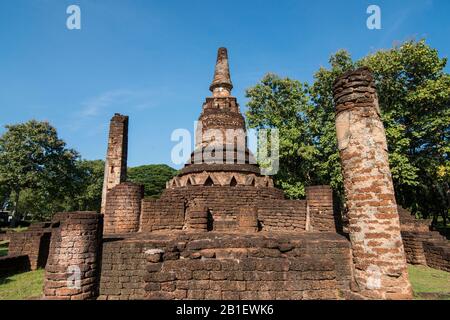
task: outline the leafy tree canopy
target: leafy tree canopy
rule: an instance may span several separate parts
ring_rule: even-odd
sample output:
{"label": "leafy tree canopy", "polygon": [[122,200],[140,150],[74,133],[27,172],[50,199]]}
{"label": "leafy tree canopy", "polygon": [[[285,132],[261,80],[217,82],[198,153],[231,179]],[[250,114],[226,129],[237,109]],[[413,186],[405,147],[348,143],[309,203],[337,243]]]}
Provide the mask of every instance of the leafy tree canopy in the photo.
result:
{"label": "leafy tree canopy", "polygon": [[174,169],[166,165],[160,165],[146,165],[130,168],[128,168],[128,180],[135,183],[139,183],[144,185],[144,192],[146,197],[158,198],[166,187],[166,182],[172,178],[177,174],[177,170]]}
{"label": "leafy tree canopy", "polygon": [[450,75],[444,72],[447,60],[439,57],[438,52],[423,41],[410,41],[391,49],[374,53],[354,62],[349,53],[343,50],[338,52],[330,58],[330,67],[317,70],[312,85],[272,74],[268,74],[255,86],[247,90],[248,104],[247,120],[251,128],[278,128],[280,132],[280,170],[276,177],[276,184],[283,188],[291,198],[303,198],[305,186],[326,183],[330,183],[336,192],[342,196],[342,178],[335,131],[332,85],[335,79],[344,72],[359,66],[367,66],[373,71],[379,96],[381,109],[389,146],[390,161],[398,202],[402,205],[424,216],[433,215],[447,216],[450,205],[450,164],[449,160],[450,144]]}
{"label": "leafy tree canopy", "polygon": [[6,189],[14,193],[14,199],[12,205],[16,218],[20,218],[20,212],[17,211],[21,191],[28,189],[35,189],[44,190],[56,198],[74,189],[72,182],[77,173],[76,166],[76,162],[79,156],[77,152],[71,149],[67,149],[65,142],[58,137],[56,129],[47,122],[41,122],[34,120],[26,122],[27,123],[6,126],[7,131],[0,137],[0,184]]}

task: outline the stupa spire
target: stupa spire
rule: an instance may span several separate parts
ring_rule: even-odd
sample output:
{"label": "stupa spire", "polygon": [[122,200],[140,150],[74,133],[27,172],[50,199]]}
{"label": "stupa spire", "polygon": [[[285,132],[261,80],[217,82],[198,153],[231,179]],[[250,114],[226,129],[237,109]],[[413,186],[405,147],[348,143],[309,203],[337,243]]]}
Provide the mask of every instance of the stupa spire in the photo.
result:
{"label": "stupa spire", "polygon": [[231,91],[233,87],[231,80],[229,68],[228,57],[227,49],[223,47],[218,49],[217,61],[216,63],[213,82],[210,87],[210,91],[212,91],[214,96],[229,96]]}

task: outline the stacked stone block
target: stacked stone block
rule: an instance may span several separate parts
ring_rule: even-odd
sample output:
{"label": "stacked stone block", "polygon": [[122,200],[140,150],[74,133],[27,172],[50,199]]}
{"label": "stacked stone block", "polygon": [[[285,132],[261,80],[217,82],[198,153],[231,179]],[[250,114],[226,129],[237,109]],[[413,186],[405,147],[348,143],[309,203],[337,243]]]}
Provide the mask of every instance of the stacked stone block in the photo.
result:
{"label": "stacked stone block", "polygon": [[139,231],[141,211],[141,203],[144,193],[143,186],[129,182],[125,182],[118,185],[113,188],[108,192],[107,196],[104,228],[104,234],[111,234],[115,233],[117,234],[130,233]]}
{"label": "stacked stone block", "polygon": [[140,230],[144,232],[149,232],[169,230],[182,230],[185,224],[185,201],[182,197],[178,198],[171,196],[162,198],[157,200],[153,199],[143,199],[142,204],[142,209],[140,226]]}
{"label": "stacked stone block", "polygon": [[398,209],[400,216],[401,228],[401,232],[406,254],[407,262],[411,264],[427,266],[445,271],[450,270],[450,263],[449,259],[450,249],[450,243],[438,232],[430,230],[431,219],[427,220],[418,220],[407,210],[399,206]]}
{"label": "stacked stone block", "polygon": [[271,187],[265,187],[257,188],[250,186],[224,187],[218,186],[207,187],[199,186],[192,186],[187,188],[166,189],[159,200],[144,199],[142,205],[141,231],[181,230],[185,222],[185,204],[195,199],[205,204],[214,218],[214,231],[236,231],[238,227],[237,217],[241,207],[250,206],[258,208],[258,218],[261,222],[263,231],[304,231],[306,222],[306,201],[285,200],[282,191]]}
{"label": "stacked stone block", "polygon": [[190,207],[189,207],[187,215],[188,215],[187,220],[186,227],[187,225],[187,230],[194,231],[201,231],[205,232],[208,231],[208,211],[207,207],[203,204],[199,203],[191,203]]}
{"label": "stacked stone block", "polygon": [[146,273],[147,263],[145,251],[145,241],[140,241],[128,242],[105,238],[104,243],[102,257],[102,270],[100,282],[100,294],[98,299],[103,300],[129,300],[144,299],[145,293],[144,287],[146,285],[143,279]]}
{"label": "stacked stone block", "polygon": [[238,217],[238,229],[240,232],[247,233],[254,233],[259,231],[258,215],[258,211],[257,208],[251,207],[244,207],[240,209]]}
{"label": "stacked stone block", "polygon": [[98,294],[98,283],[100,272],[100,265],[102,238],[103,219],[102,215],[92,212],[75,212],[71,213],[60,213],[55,215],[53,221],[54,228],[52,234],[49,259],[47,263],[44,286],[44,299],[86,300],[95,298]]}
{"label": "stacked stone block", "polygon": [[351,266],[351,256],[349,242],[343,237],[336,234],[274,234],[262,236],[258,234],[229,234],[210,232],[204,233],[151,234],[115,241],[105,241],[100,299],[161,299],[165,300],[206,299],[228,300],[232,299],[251,300],[290,299],[338,299],[350,296]]}
{"label": "stacked stone block", "polygon": [[330,186],[313,186],[306,188],[306,196],[308,208],[309,222],[308,231],[332,232],[336,232],[336,225],[333,207],[333,192]]}
{"label": "stacked stone block", "polygon": [[440,241],[427,241],[423,242],[423,246],[426,259],[426,263],[429,267],[442,270],[450,273],[450,246],[449,242],[445,240]]}
{"label": "stacked stone block", "polygon": [[102,195],[101,213],[105,213],[107,194],[112,188],[126,180],[127,174],[127,164],[128,142],[128,125],[129,117],[122,115],[116,113],[110,122],[110,128],[108,141],[107,154],[105,165],[105,171]]}
{"label": "stacked stone block", "polygon": [[334,83],[334,98],[336,106],[336,127],[338,144],[343,172],[349,221],[349,229],[354,261],[354,273],[356,284],[355,288],[362,297],[378,299],[400,299],[411,298],[412,292],[408,277],[406,259],[400,231],[400,225],[391,174],[389,167],[386,137],[383,124],[380,118],[380,111],[374,81],[370,71],[366,67],[346,73]]}

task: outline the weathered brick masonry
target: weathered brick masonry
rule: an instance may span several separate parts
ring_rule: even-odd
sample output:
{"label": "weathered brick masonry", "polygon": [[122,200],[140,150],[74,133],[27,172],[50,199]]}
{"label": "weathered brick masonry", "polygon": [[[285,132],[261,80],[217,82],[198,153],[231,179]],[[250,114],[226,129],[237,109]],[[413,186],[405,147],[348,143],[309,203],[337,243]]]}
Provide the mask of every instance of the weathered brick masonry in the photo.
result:
{"label": "weathered brick masonry", "polygon": [[412,294],[408,276],[404,249],[400,232],[400,225],[392,180],[388,160],[387,144],[383,124],[380,118],[380,111],[374,81],[371,73],[366,67],[346,73],[338,79],[334,86],[334,98],[336,106],[336,125],[338,145],[341,159],[348,210],[350,238],[353,252],[355,278],[360,294],[365,297],[382,299],[391,298],[409,298]]}
{"label": "weathered brick masonry", "polygon": [[206,233],[189,233],[179,232],[173,235],[158,232],[143,236],[129,237],[122,239],[109,239],[104,243],[102,275],[100,289],[100,299],[107,299],[263,299],[340,299],[348,296],[351,278],[351,255],[349,242],[345,238],[334,233],[314,234],[294,234],[290,233],[268,234],[236,234],[212,232]]}
{"label": "weathered brick masonry", "polygon": [[306,196],[308,211],[309,226],[312,231],[336,232],[336,222],[337,217],[335,217],[333,207],[333,192],[330,186],[314,186],[306,188]]}
{"label": "weathered brick masonry", "polygon": [[[237,229],[237,217],[239,210],[242,206],[252,206],[258,209],[258,216],[262,225],[262,229],[268,231],[294,230],[304,231],[306,227],[306,201],[293,201],[285,200],[282,192],[272,187],[265,187],[239,186],[233,187],[211,186],[207,187],[201,186],[191,186],[174,189],[166,189],[159,200],[150,200],[144,199],[142,206],[141,231],[152,231],[168,229],[182,229],[186,219],[185,215],[189,202],[194,200],[203,202],[211,214],[213,229],[217,231],[232,230]],[[333,221],[333,212],[323,211],[320,216],[332,215],[328,221]]]}
{"label": "weathered brick masonry", "polygon": [[401,222],[401,231],[403,242],[405,249],[407,262],[411,264],[427,266],[449,272],[450,268],[450,243],[441,235],[438,232],[430,230],[431,220],[416,220],[409,211],[399,207],[400,218]]}
{"label": "weathered brick masonry", "polygon": [[[195,149],[190,160],[175,178],[168,181],[166,189],[158,200],[142,199],[142,186],[126,182],[126,169],[128,117],[116,114],[111,121],[103,197],[104,229],[102,215],[91,213],[57,214],[53,222],[49,259],[47,263],[44,293],[47,299],[352,299],[390,299],[411,298],[411,289],[407,274],[405,253],[400,232],[400,225],[388,163],[386,139],[381,121],[373,79],[366,68],[343,75],[335,84],[336,124],[347,198],[350,240],[337,232],[340,222],[334,212],[332,189],[328,186],[307,187],[307,199],[299,201],[286,200],[282,191],[275,188],[271,178],[262,174],[247,146],[245,123],[236,100],[231,94],[232,89],[226,48],[219,48],[211,95],[203,105]],[[420,261],[420,252],[430,264],[439,266],[448,256],[437,242],[422,241],[422,252],[406,251]],[[68,287],[74,268],[80,271],[80,287]],[[221,162],[224,158],[218,151],[231,144],[231,161]],[[239,133],[230,139],[222,137],[229,129],[237,129]]]}
{"label": "weathered brick masonry", "polygon": [[31,225],[27,232],[13,232],[9,233],[10,241],[8,251],[8,255],[19,256],[27,256],[29,261],[30,270],[35,270],[39,268],[44,268],[47,262],[49,251],[51,232],[50,223],[37,223],[32,225]]}
{"label": "weathered brick masonry", "polygon": [[50,299],[84,300],[94,298],[98,296],[99,279],[101,258],[103,219],[102,215],[94,212],[74,212],[72,213],[60,213],[55,215],[52,222],[53,228],[49,259],[46,266],[46,271],[44,289],[44,299]]}
{"label": "weathered brick masonry", "polygon": [[128,125],[129,117],[123,115],[115,114],[110,122],[110,129],[109,133],[107,154],[105,162],[105,168],[104,181],[102,193],[102,199],[101,212],[105,213],[106,197],[108,192],[117,185],[126,181],[127,171],[128,140]]}
{"label": "weathered brick masonry", "polygon": [[141,210],[141,202],[144,194],[143,186],[129,182],[122,183],[114,187],[108,192],[106,204],[105,203],[106,212],[104,224],[104,234],[115,234],[130,233],[139,231],[139,227]]}

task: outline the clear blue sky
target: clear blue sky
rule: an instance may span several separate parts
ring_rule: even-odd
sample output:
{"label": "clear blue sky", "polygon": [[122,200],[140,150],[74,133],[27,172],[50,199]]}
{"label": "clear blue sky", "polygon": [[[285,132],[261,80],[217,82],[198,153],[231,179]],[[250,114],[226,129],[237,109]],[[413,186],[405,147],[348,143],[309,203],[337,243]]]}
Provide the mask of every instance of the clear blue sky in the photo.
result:
{"label": "clear blue sky", "polygon": [[[439,50],[441,56],[448,57],[450,52],[450,0],[393,0],[381,1],[347,0],[343,1],[245,0],[212,1],[208,0],[177,1],[145,0],[83,0],[79,1],[51,0],[2,0],[0,4],[0,125],[22,122],[33,118],[50,121],[70,147],[79,151],[85,159],[103,159],[105,155],[109,120],[116,111],[130,116],[129,151],[129,166],[154,163],[170,163],[170,152],[174,144],[170,139],[171,132],[178,127],[193,130],[193,123],[198,117],[212,77],[217,48],[225,45],[229,50],[232,77],[235,87],[233,92],[245,111],[245,89],[255,84],[268,71],[310,82],[313,74],[321,66],[327,66],[329,56],[341,48],[348,49],[355,59],[404,40],[426,38],[428,43]],[[380,5],[382,12],[382,30],[371,31],[366,28],[366,9],[371,4]],[[82,29],[69,31],[66,27],[66,8],[72,4],[80,5],[82,14]]]}

